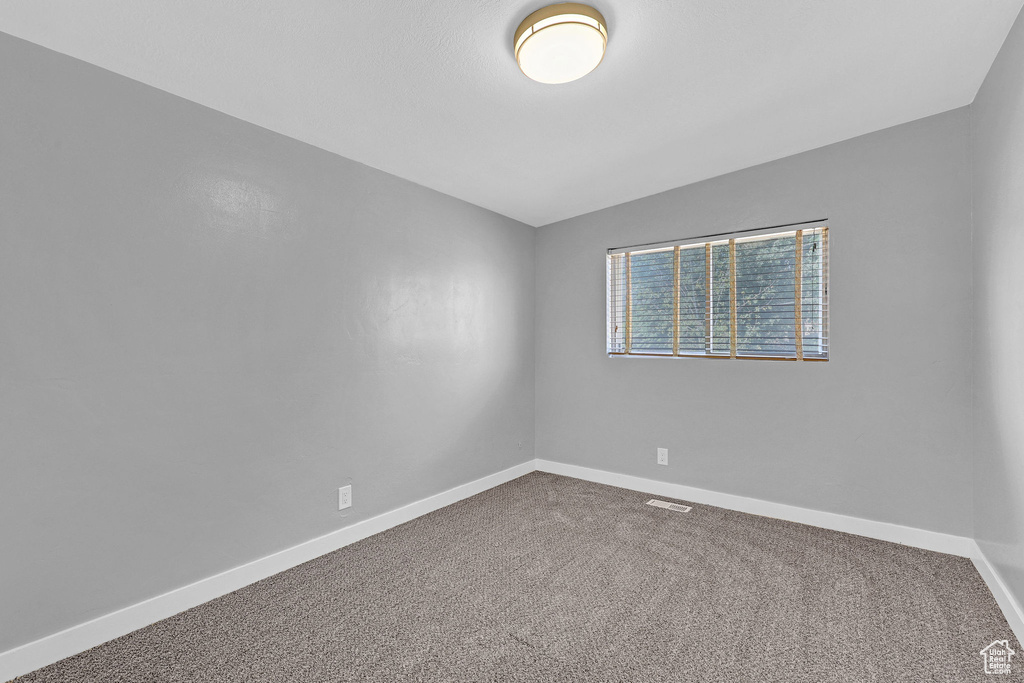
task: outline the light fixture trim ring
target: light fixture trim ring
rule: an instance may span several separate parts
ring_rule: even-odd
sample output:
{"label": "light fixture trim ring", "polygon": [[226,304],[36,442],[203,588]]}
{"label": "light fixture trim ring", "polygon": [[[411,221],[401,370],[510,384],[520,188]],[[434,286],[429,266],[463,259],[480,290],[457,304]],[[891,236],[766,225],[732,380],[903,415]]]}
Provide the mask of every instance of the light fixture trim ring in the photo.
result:
{"label": "light fixture trim ring", "polygon": [[581,3],[569,2],[565,3],[558,3],[541,8],[528,15],[520,24],[515,33],[513,43],[516,47],[517,54],[520,46],[520,37],[536,24],[546,19],[558,16],[571,15],[575,14],[585,16],[595,20],[599,24],[600,30],[606,41],[608,36],[606,20],[600,12],[591,6]]}

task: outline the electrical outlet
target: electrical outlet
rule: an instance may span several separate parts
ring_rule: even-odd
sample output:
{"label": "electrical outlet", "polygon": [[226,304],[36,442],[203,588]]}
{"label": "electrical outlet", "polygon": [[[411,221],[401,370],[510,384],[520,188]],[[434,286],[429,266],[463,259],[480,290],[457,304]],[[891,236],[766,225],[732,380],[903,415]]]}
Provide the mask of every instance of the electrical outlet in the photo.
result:
{"label": "electrical outlet", "polygon": [[659,465],[668,465],[668,448],[657,448],[657,461]]}
{"label": "electrical outlet", "polygon": [[341,510],[349,508],[352,506],[352,485],[346,485],[346,486],[339,488],[338,509]]}

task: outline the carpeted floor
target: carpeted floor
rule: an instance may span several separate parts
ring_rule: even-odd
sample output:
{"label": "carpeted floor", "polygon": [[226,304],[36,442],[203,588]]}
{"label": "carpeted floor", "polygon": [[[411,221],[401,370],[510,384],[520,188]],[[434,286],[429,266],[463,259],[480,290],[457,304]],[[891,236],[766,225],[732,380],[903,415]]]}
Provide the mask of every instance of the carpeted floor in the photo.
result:
{"label": "carpeted floor", "polygon": [[[1024,656],[991,595],[969,560],[826,530],[700,505],[683,514],[645,505],[652,496],[544,473],[531,474],[383,533],[18,679],[19,683],[132,683],[401,681],[666,682],[989,681],[1023,680]],[[1022,655],[1013,675],[985,676],[979,651],[994,640],[1007,638]]]}

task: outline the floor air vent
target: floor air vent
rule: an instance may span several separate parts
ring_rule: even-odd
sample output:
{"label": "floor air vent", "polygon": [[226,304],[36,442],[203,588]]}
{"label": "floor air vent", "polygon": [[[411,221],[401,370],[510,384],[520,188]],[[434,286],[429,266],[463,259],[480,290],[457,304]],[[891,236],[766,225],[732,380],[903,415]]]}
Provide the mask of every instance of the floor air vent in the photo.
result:
{"label": "floor air vent", "polygon": [[667,509],[679,512],[690,512],[692,508],[691,507],[669,502],[652,499],[647,504],[655,507]]}

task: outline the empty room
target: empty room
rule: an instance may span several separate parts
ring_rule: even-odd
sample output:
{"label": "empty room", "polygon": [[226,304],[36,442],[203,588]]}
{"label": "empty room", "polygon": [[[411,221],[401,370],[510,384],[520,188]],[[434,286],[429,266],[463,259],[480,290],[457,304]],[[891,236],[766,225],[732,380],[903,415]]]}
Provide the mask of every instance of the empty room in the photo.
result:
{"label": "empty room", "polygon": [[555,4],[517,0],[177,0],[0,0],[0,681],[24,683],[549,683],[1024,681],[1024,0],[606,0]]}

